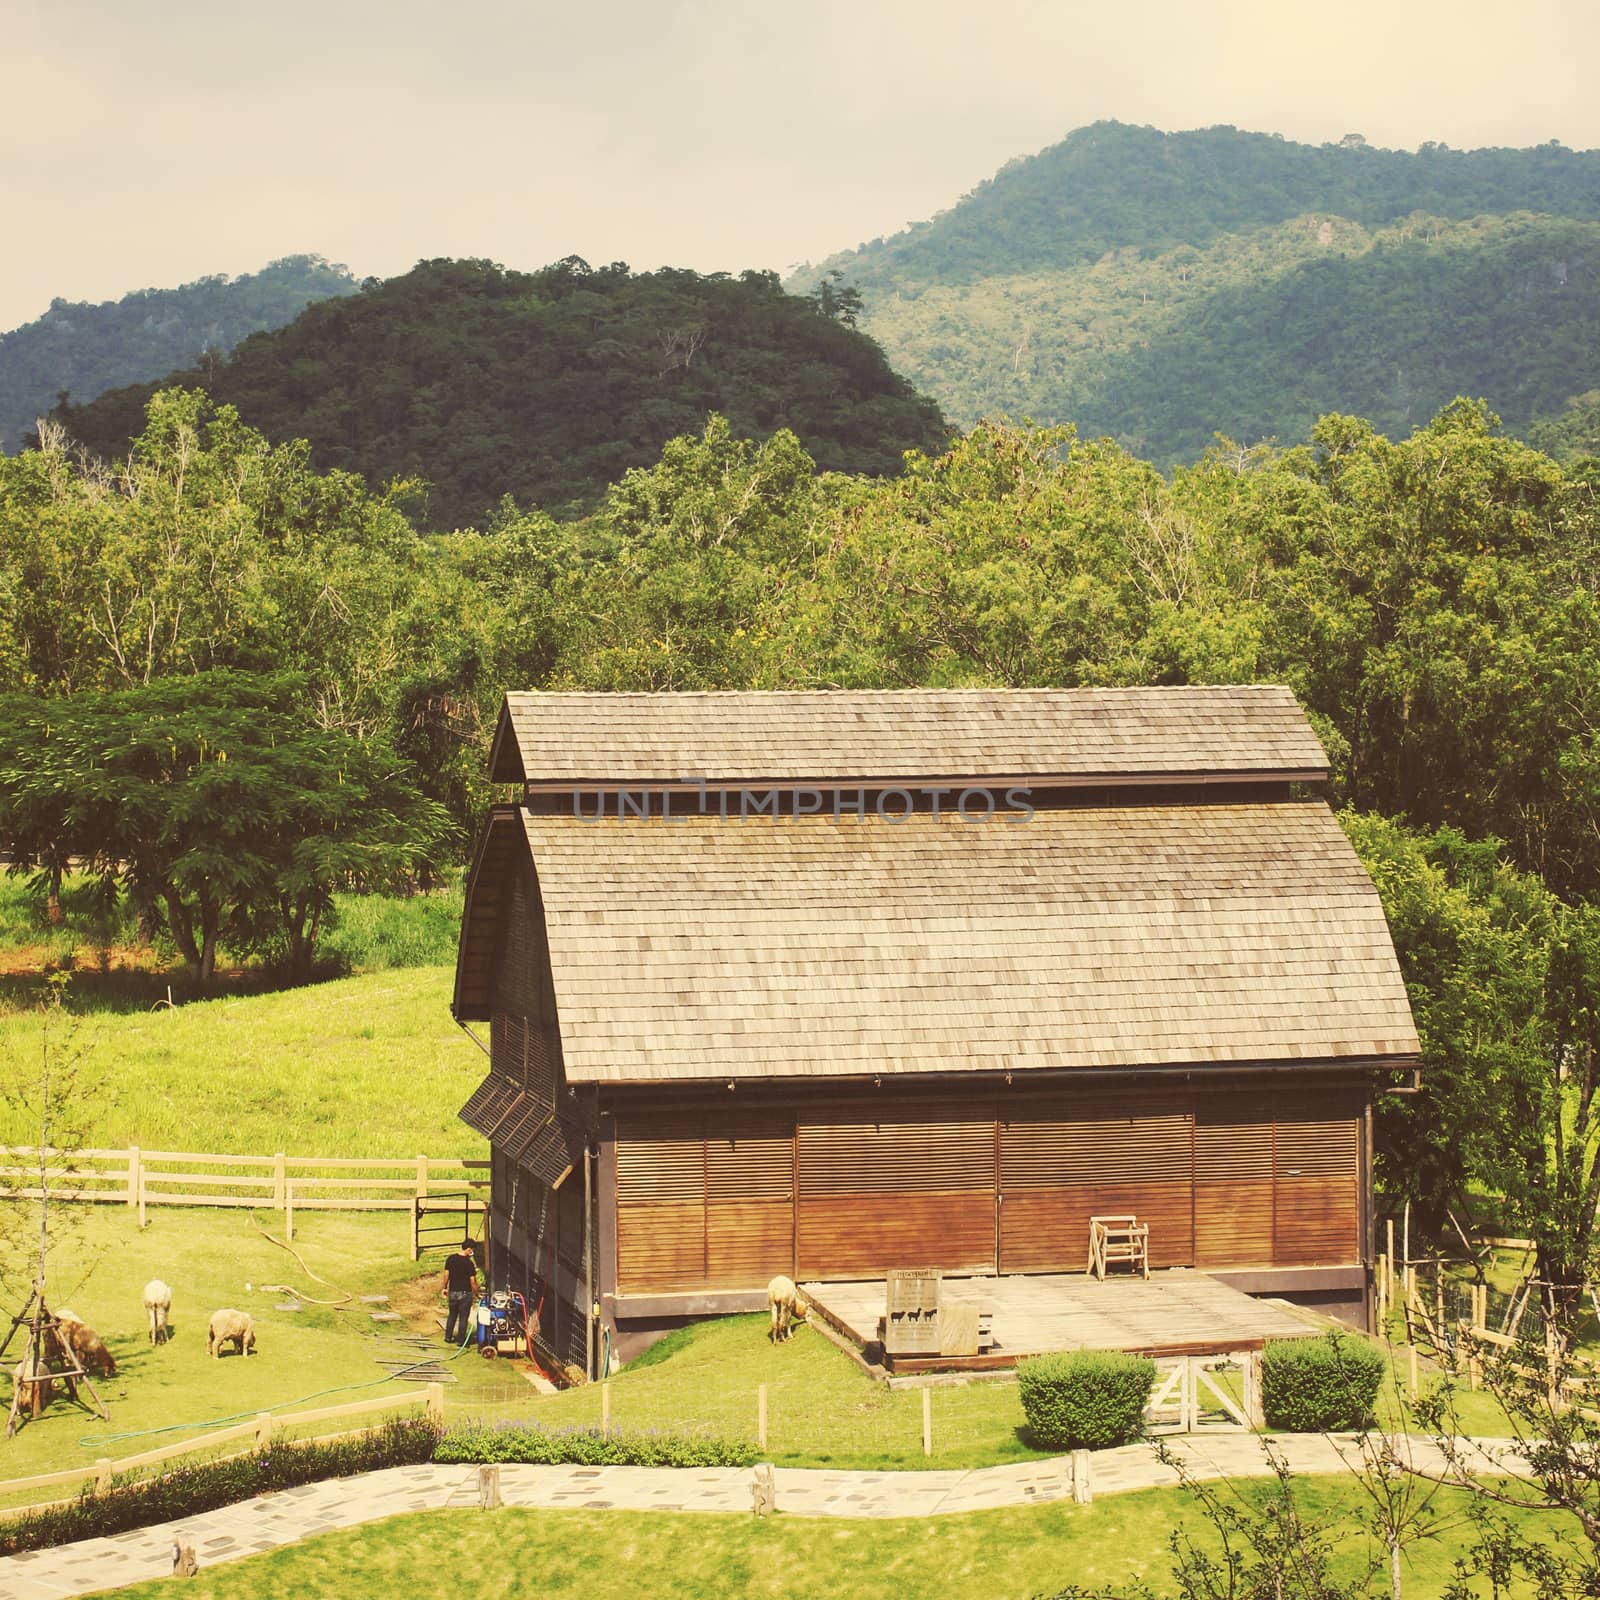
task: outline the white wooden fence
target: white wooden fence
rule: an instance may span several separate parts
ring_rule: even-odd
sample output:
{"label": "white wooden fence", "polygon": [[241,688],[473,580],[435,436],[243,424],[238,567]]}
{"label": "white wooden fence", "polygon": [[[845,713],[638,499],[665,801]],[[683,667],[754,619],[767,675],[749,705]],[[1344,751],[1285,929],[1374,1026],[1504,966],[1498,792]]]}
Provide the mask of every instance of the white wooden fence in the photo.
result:
{"label": "white wooden fence", "polygon": [[[489,1161],[420,1155],[411,1158],[303,1157],[286,1154],[252,1155],[130,1149],[46,1151],[46,1179],[51,1199],[116,1204],[135,1210],[143,1227],[148,1206],[206,1206],[284,1211],[289,1238],[293,1237],[295,1212],[312,1210],[415,1211],[416,1202],[446,1192],[486,1192]],[[36,1147],[0,1147],[0,1198],[39,1199],[40,1154]]]}
{"label": "white wooden fence", "polygon": [[[283,1431],[331,1420],[386,1412],[409,1411],[422,1404],[430,1421],[443,1425],[443,1385],[432,1382],[420,1398],[415,1392],[384,1396],[280,1416],[260,1412],[253,1420],[120,1459],[103,1458],[89,1465],[0,1482],[0,1499],[48,1488],[92,1484],[94,1494],[109,1492],[115,1476],[249,1438],[251,1451],[265,1450]],[[0,1510],[0,1519],[48,1508],[32,1504]],[[362,1427],[335,1435],[321,1435],[318,1442],[371,1430]],[[71,1503],[58,1501],[50,1505]]]}

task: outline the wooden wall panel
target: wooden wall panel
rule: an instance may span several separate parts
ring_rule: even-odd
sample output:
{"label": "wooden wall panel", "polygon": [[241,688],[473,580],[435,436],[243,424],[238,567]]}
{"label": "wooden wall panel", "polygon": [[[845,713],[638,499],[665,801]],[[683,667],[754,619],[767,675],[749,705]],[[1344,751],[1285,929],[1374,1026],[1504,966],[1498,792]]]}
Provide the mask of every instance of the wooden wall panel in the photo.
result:
{"label": "wooden wall panel", "polygon": [[1273,1211],[1273,1185],[1270,1177],[1253,1181],[1197,1183],[1195,1187],[1195,1265],[1200,1268],[1272,1265],[1274,1260]]}
{"label": "wooden wall panel", "polygon": [[1089,1217],[1131,1212],[1150,1225],[1150,1261],[1152,1268],[1193,1264],[1192,1187],[1187,1181],[1114,1185],[1065,1185],[1049,1188],[1007,1190],[1001,1206],[1001,1271],[1084,1271],[1087,1262]]}
{"label": "wooden wall panel", "polygon": [[618,1289],[625,1294],[696,1288],[705,1281],[705,1209],[699,1200],[618,1205]]}
{"label": "wooden wall panel", "polygon": [[787,1198],[711,1204],[707,1220],[707,1283],[716,1287],[752,1288],[763,1285],[779,1274],[792,1275],[794,1268],[794,1215],[792,1202]]}
{"label": "wooden wall panel", "polygon": [[1275,1204],[1276,1218],[1274,1260],[1276,1265],[1344,1265],[1360,1260],[1358,1184],[1353,1175],[1347,1178],[1321,1177],[1281,1179],[1277,1181]]}
{"label": "wooden wall panel", "polygon": [[970,1191],[956,1194],[917,1193],[837,1195],[825,1198],[803,1196],[800,1204],[798,1263],[801,1278],[881,1278],[889,1268],[933,1267],[948,1271],[993,1271],[995,1247],[994,1194]]}

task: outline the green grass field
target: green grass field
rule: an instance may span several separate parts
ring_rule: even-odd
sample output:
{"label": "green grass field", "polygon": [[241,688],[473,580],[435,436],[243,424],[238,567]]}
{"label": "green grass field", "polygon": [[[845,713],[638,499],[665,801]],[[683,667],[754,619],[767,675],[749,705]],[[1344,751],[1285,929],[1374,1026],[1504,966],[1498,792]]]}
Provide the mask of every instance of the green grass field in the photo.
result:
{"label": "green grass field", "polygon": [[[877,1600],[889,1596],[1022,1600],[1076,1583],[1086,1592],[1145,1579],[1161,1594],[1172,1592],[1167,1551],[1168,1534],[1179,1521],[1211,1544],[1183,1491],[1154,1490],[1100,1499],[1090,1506],[1052,1505],[910,1520],[846,1521],[677,1514],[500,1510],[421,1513],[304,1540],[291,1547],[202,1572],[183,1586],[192,1600],[386,1600],[397,1594],[533,1592],[595,1600],[691,1600],[818,1595],[833,1600]],[[1360,1580],[1379,1555],[1365,1527],[1359,1491],[1339,1479],[1299,1479],[1299,1505],[1337,1528],[1336,1576],[1346,1581]],[[1438,1502],[1448,1521],[1442,1538],[1413,1546],[1404,1556],[1405,1600],[1437,1600],[1450,1576],[1464,1522],[1460,1495]],[[116,1590],[125,1598],[169,1593],[171,1579]]]}
{"label": "green grass field", "polygon": [[[50,1301],[75,1311],[101,1334],[119,1364],[117,1375],[97,1383],[112,1415],[106,1424],[62,1397],[0,1445],[0,1481],[128,1456],[199,1434],[237,1413],[302,1410],[414,1388],[387,1381],[376,1359],[392,1329],[370,1321],[371,1305],[277,1311],[285,1296],[262,1287],[282,1284],[319,1299],[338,1299],[338,1292],[308,1279],[290,1253],[268,1242],[247,1211],[155,1210],[142,1233],[125,1209],[96,1207],[49,1259]],[[295,1246],[314,1272],[354,1294],[391,1294],[425,1270],[409,1260],[406,1216],[399,1214],[321,1213],[297,1223]],[[205,1354],[206,1320],[219,1306],[247,1310],[255,1320],[259,1343],[256,1356],[210,1359]],[[173,1339],[157,1349],[149,1346],[142,1285],[157,1275],[174,1288]],[[494,1377],[471,1351],[450,1366],[467,1383],[487,1383]],[[281,1217],[262,1212],[260,1227],[282,1239]]]}
{"label": "green grass field", "polygon": [[[90,1142],[99,1146],[232,1153],[391,1156],[483,1156],[487,1146],[455,1114],[482,1076],[486,1058],[450,1019],[451,969],[432,967],[392,970],[272,993],[194,1002],[172,1009],[51,1018],[57,1040],[87,1050],[86,1071],[101,1084]],[[18,1081],[36,1078],[45,1018],[35,1007],[1,1017],[0,1068]],[[0,1143],[36,1143],[37,1132],[0,1121]]]}

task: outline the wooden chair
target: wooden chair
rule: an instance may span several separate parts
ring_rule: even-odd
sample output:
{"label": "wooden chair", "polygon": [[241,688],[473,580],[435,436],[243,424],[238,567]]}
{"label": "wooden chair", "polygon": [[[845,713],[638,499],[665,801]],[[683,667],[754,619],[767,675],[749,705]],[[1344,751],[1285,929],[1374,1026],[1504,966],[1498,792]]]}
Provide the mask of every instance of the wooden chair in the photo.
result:
{"label": "wooden chair", "polygon": [[1140,1224],[1132,1213],[1090,1217],[1089,1250],[1087,1271],[1103,1281],[1110,1265],[1125,1264],[1138,1270],[1143,1278],[1149,1278],[1148,1245],[1148,1225]]}

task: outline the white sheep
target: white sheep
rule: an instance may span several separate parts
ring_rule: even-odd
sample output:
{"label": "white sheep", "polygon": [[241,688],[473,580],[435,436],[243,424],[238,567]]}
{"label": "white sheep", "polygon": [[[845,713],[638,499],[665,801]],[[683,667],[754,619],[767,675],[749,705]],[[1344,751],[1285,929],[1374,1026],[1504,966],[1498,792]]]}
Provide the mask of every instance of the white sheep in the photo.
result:
{"label": "white sheep", "polygon": [[143,1304],[149,1317],[149,1340],[152,1345],[166,1343],[170,1336],[169,1325],[172,1297],[172,1289],[159,1278],[148,1282],[143,1289]]}
{"label": "white sheep", "polygon": [[781,1275],[770,1280],[767,1291],[770,1317],[769,1339],[775,1342],[786,1340],[791,1336],[793,1322],[807,1319],[811,1307],[806,1297],[791,1278]]}
{"label": "white sheep", "polygon": [[207,1354],[220,1359],[222,1344],[233,1343],[243,1357],[248,1357],[256,1344],[252,1317],[235,1309],[223,1308],[213,1312],[208,1323]]}

